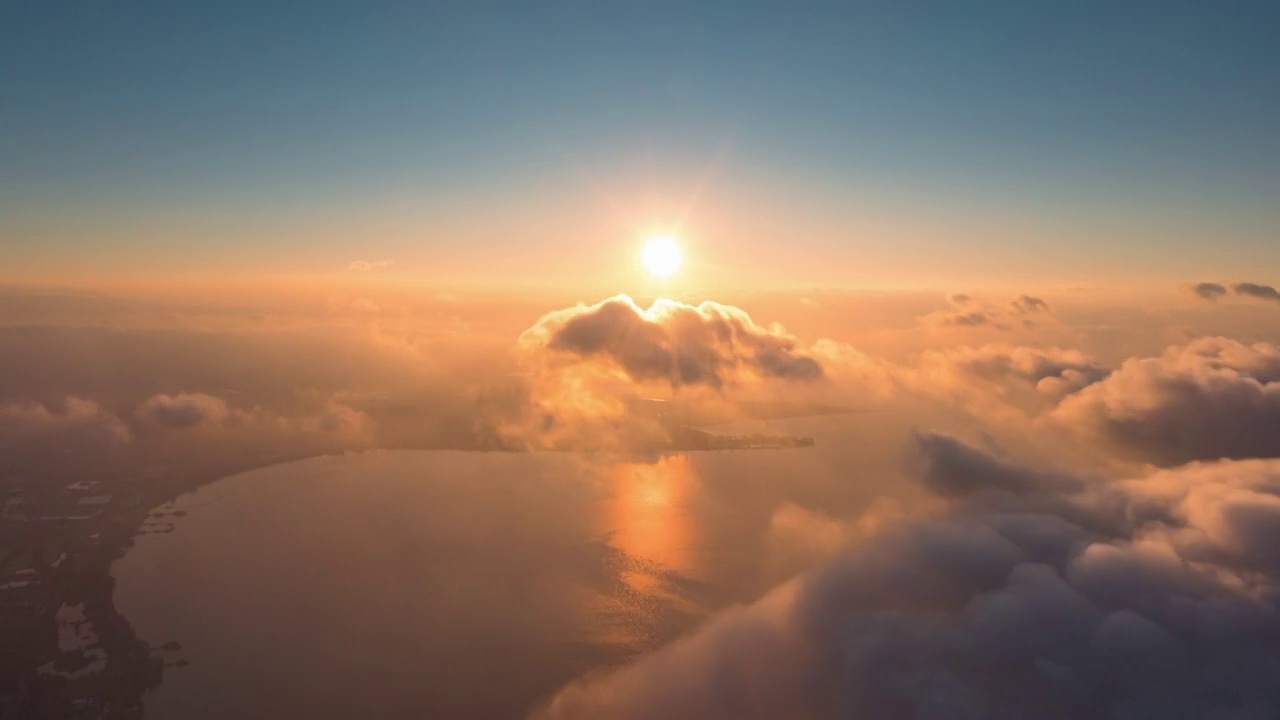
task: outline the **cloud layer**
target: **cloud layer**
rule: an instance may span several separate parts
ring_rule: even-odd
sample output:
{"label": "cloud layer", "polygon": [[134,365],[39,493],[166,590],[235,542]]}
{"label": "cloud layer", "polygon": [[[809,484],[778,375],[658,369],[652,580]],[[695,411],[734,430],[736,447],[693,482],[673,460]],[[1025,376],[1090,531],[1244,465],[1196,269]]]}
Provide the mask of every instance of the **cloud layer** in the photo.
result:
{"label": "cloud layer", "polygon": [[1198,459],[1280,457],[1280,347],[1268,344],[1249,345],[1227,338],[1204,338],[1151,358],[1130,358],[1106,379],[1067,397],[1051,416],[1061,426],[1077,430],[1129,455],[1166,466]]}
{"label": "cloud layer", "polygon": [[776,590],[758,603],[725,611],[697,632],[618,671],[573,683],[534,715],[541,720],[673,718],[723,719],[912,718],[1267,718],[1280,703],[1280,617],[1275,606],[1280,578],[1280,461],[1248,461],[1189,466],[1138,479],[1102,482],[1022,467],[987,455],[948,436],[925,433],[917,437],[923,483],[950,499],[950,509],[935,519],[899,523],[842,553],[822,568]]}

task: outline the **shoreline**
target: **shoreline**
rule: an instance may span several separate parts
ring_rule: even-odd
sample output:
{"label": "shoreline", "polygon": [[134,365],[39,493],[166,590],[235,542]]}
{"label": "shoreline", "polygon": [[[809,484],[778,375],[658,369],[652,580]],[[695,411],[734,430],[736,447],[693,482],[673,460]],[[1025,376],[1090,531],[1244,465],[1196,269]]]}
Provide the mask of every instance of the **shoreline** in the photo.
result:
{"label": "shoreline", "polygon": [[[103,508],[90,526],[99,530],[87,536],[75,517],[59,518],[67,523],[41,531],[66,546],[75,558],[58,573],[46,572],[48,578],[25,618],[29,631],[15,654],[17,679],[9,690],[0,690],[0,718],[8,710],[22,716],[53,718],[142,718],[146,694],[163,684],[165,669],[185,666],[186,658],[174,657],[170,638],[142,639],[116,604],[115,564],[126,556],[142,535],[172,532],[181,516],[165,510],[169,505],[220,480],[272,467],[326,457],[401,451],[477,453],[582,453],[621,461],[648,462],[663,455],[696,452],[803,448],[812,446],[812,439],[786,436],[721,437],[689,426],[666,443],[630,448],[594,448],[442,447],[403,445],[363,448],[298,448],[291,452],[230,459],[222,454],[196,468],[190,465],[164,476],[134,481],[126,470],[113,471],[114,481],[93,481],[111,491],[113,505]],[[83,606],[86,619],[65,631],[89,632],[95,641],[74,653],[54,644],[59,635],[58,614],[73,605]],[[165,525],[148,533],[147,524]]]}

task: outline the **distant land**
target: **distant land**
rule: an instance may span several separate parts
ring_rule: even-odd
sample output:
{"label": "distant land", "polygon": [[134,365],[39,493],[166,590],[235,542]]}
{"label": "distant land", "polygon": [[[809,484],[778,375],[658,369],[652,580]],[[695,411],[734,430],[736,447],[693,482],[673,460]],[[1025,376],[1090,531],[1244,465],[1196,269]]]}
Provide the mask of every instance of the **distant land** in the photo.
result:
{"label": "distant land", "polygon": [[[166,667],[185,665],[168,647],[150,647],[135,635],[129,623],[114,607],[112,564],[127,551],[138,534],[171,532],[176,519],[165,504],[207,483],[250,469],[321,455],[368,449],[310,442],[278,447],[210,444],[124,451],[98,457],[64,451],[10,460],[0,468],[0,628],[7,645],[0,663],[0,718],[141,718],[145,691],[160,684]],[[698,412],[678,401],[638,401],[633,412],[652,420],[650,432],[629,435],[621,444],[566,443],[544,449],[565,452],[616,452],[645,455],[692,452],[769,450],[813,447],[813,438],[763,434],[735,435],[715,433],[699,428],[738,421],[852,412],[846,408],[790,403],[753,403],[736,415]],[[380,437],[375,449],[523,452],[530,448],[477,431],[464,415],[414,438],[408,433],[417,411],[388,402],[376,414],[407,430],[398,437]]]}

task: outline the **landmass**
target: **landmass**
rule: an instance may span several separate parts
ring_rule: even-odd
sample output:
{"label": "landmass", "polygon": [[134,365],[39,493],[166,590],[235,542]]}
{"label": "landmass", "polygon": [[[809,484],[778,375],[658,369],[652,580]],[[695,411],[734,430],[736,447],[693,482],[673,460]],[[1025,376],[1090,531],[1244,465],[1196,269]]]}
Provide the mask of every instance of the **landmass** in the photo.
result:
{"label": "landmass", "polygon": [[[4,638],[5,652],[0,653],[0,720],[40,717],[55,720],[111,720],[143,717],[143,695],[161,683],[166,668],[185,666],[180,645],[171,639],[150,639],[164,643],[153,647],[139,638],[114,603],[113,563],[127,552],[138,535],[171,532],[182,511],[172,510],[171,501],[214,480],[263,466],[353,450],[312,441],[281,448],[210,446],[175,448],[167,454],[123,454],[92,458],[67,451],[0,464],[0,637]],[[813,446],[811,437],[714,434],[667,418],[658,436],[636,440],[623,449],[630,452],[663,453],[801,448]],[[379,449],[420,449],[519,452],[526,448],[482,434],[460,432],[451,438],[436,433],[434,442],[380,442]],[[558,447],[551,450],[592,450],[588,447]]]}

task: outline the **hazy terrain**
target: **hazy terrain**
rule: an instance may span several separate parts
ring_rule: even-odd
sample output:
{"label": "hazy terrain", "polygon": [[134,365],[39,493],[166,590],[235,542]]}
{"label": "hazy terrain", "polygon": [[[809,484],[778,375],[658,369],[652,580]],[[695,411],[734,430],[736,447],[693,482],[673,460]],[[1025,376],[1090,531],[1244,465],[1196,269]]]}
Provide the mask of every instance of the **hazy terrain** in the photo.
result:
{"label": "hazy terrain", "polygon": [[[393,561],[355,541],[365,498],[393,490],[425,515],[387,526],[405,558],[404,572],[372,576],[358,616],[409,609],[430,624],[456,617],[429,583],[394,589],[419,573],[468,578],[488,622],[508,617],[503,648],[550,635],[584,643],[578,650],[529,649],[553,665],[519,689],[466,660],[439,692],[399,695],[393,714],[464,706],[468,687],[493,682],[494,716],[544,705],[543,717],[774,717],[784,711],[823,717],[831,707],[932,717],[929,703],[981,717],[1017,716],[1031,708],[1140,708],[1203,717],[1212,707],[1248,712],[1274,706],[1275,590],[1271,545],[1280,450],[1280,304],[1253,286],[1190,286],[1138,293],[1075,290],[1012,295],[816,293],[737,297],[735,301],[641,304],[622,298],[555,309],[369,286],[347,288],[176,306],[159,295],[9,289],[0,337],[0,416],[9,491],[56,504],[82,479],[141,503],[116,519],[124,544],[138,525],[153,532],[116,567],[134,567],[122,609],[141,608],[134,628],[160,627],[183,609],[152,610],[141,588],[159,582],[177,605],[214,600],[200,585],[211,581],[266,614],[255,634],[290,616],[308,637],[334,637],[311,626],[344,622],[332,590],[317,590],[312,621],[282,609],[308,603],[304,596],[276,601],[271,578],[246,576],[245,558],[320,568],[346,549]],[[382,448],[503,451],[490,460],[379,460],[341,481],[353,499],[309,497],[304,462],[285,486],[251,473],[236,479],[236,494],[282,492],[280,509],[238,517],[243,535],[221,547],[217,506],[201,491],[149,514],[148,509],[230,471],[311,455]],[[771,433],[815,438],[808,449],[683,456],[636,448],[689,423],[726,436]],[[47,542],[92,557],[94,543],[72,529],[29,534],[39,516],[9,513],[6,532],[37,558]],[[563,564],[571,574],[549,584],[564,631],[548,629],[522,584]],[[674,514],[664,518],[607,514],[631,472],[636,493]],[[687,543],[619,546],[649,523],[650,533],[692,532]],[[51,623],[27,639],[32,666],[9,668],[17,677],[58,654],[39,639]],[[39,572],[69,603],[84,590],[60,567]],[[643,614],[620,620],[610,607],[634,581]],[[612,621],[639,633],[613,644],[588,635]],[[306,528],[323,528],[324,544],[281,545]],[[442,661],[411,640],[402,650],[416,663]],[[239,622],[215,600],[200,622]],[[181,658],[216,665],[193,637]],[[222,576],[184,546],[232,563]],[[389,662],[366,637],[359,650],[378,666]],[[539,457],[510,454],[517,450],[591,450]],[[62,693],[41,676],[29,675],[38,693]],[[703,553],[703,577],[690,571],[689,553]],[[193,665],[191,678],[222,677]]]}

